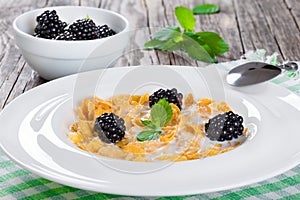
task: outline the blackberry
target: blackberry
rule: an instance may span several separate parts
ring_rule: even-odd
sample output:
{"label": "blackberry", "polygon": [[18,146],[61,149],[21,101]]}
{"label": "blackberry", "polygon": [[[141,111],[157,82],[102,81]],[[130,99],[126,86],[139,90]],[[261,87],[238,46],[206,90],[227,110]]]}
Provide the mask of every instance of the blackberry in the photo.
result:
{"label": "blackberry", "polygon": [[76,21],[70,25],[68,31],[77,38],[75,39],[77,40],[89,40],[98,39],[99,37],[98,28],[92,19],[88,18],[82,19],[80,19]]}
{"label": "blackberry", "polygon": [[161,99],[165,98],[169,103],[171,103],[175,104],[181,111],[182,107],[182,100],[183,96],[182,93],[178,93],[177,90],[178,89],[173,88],[173,89],[169,90],[171,89],[163,90],[165,89],[160,89],[155,92],[151,95],[149,97],[149,106],[151,107]]}
{"label": "blackberry", "polygon": [[109,26],[105,24],[101,26],[96,27],[98,28],[98,36],[99,38],[103,38],[111,36],[116,34],[115,30],[114,32],[110,27],[107,27]]}
{"label": "blackberry", "polygon": [[67,25],[67,23],[60,20],[55,10],[50,11],[48,10],[47,10],[44,12],[36,18],[37,24],[34,30],[34,36],[49,39],[55,39],[59,34],[64,32],[64,29]]}
{"label": "blackberry", "polygon": [[97,132],[99,137],[103,142],[108,143],[114,143],[118,142],[124,138],[125,132],[126,129],[124,120],[118,116],[113,113],[105,113],[95,119],[94,130]]}
{"label": "blackberry", "polygon": [[56,40],[64,40],[71,41],[76,40],[76,38],[73,34],[68,31],[63,32],[65,33],[60,33],[56,38]]}
{"label": "blackberry", "polygon": [[208,121],[209,122],[205,124],[205,135],[210,139],[214,141],[216,140],[219,141],[232,140],[233,138],[237,138],[243,134],[244,128],[242,122],[243,124],[243,117],[242,117],[237,114],[236,114],[231,111],[221,114],[219,114]]}

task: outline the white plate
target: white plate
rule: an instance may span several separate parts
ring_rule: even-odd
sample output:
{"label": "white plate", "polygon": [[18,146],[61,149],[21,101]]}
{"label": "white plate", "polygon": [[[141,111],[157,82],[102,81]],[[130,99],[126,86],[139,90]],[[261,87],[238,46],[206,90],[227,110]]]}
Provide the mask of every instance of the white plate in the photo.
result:
{"label": "white plate", "polygon": [[[96,71],[70,76],[52,81],[35,88],[18,97],[1,112],[0,118],[1,130],[0,135],[2,148],[11,159],[32,172],[48,179],[70,186],[100,192],[128,195],[145,196],[162,196],[183,195],[210,192],[238,187],[264,180],[284,172],[300,163],[300,137],[299,130],[300,108],[300,98],[287,90],[269,83],[258,86],[241,89],[232,88],[223,83],[224,73],[213,67],[204,69],[188,67],[146,66],[148,67],[115,68],[102,71]],[[227,153],[199,160],[172,163],[164,162],[144,163],[110,159],[92,155],[79,149],[68,140],[66,134],[70,125],[75,119],[74,110],[83,98],[95,95],[106,98],[119,93],[138,93],[151,92],[160,87],[176,87],[185,94],[191,92],[198,98],[207,97],[227,101],[236,112],[244,116],[246,125],[254,125],[257,129],[256,134],[239,147]]]}

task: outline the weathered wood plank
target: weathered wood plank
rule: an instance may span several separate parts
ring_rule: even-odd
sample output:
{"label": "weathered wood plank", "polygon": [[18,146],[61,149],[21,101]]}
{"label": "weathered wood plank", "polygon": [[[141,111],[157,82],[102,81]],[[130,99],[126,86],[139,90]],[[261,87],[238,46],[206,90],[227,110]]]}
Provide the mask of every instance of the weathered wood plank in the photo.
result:
{"label": "weathered wood plank", "polygon": [[241,37],[245,51],[253,50],[258,49],[266,49],[268,53],[276,52],[280,53],[280,50],[272,33],[270,29],[270,25],[263,11],[269,9],[265,4],[265,7],[261,6],[260,1],[252,0],[254,1],[244,1],[234,0],[235,9],[237,14],[237,19],[240,30]]}
{"label": "weathered wood plank", "polygon": [[18,67],[18,64],[21,58],[21,56],[19,52],[16,48],[13,47],[11,40],[7,35],[6,33],[1,35],[1,46],[3,47],[1,51],[2,52],[0,66],[0,109],[3,107],[13,87],[18,75],[16,71],[19,71],[23,68]]}
{"label": "weathered wood plank", "polygon": [[[167,26],[169,26],[167,19],[168,21],[168,19],[166,15],[166,9],[164,5],[164,1],[160,0],[157,0],[155,4],[153,4],[153,1],[149,0],[145,0],[148,27],[144,28],[148,28],[149,34],[149,35],[144,42],[144,43],[151,39],[150,35],[163,28]],[[159,51],[151,50],[149,53],[154,64],[171,65],[169,64],[175,63],[173,54],[171,53],[163,53]]]}
{"label": "weathered wood plank", "polygon": [[102,0],[99,7],[114,11],[123,15],[129,20],[131,28],[130,34],[131,38],[130,42],[127,48],[124,53],[123,57],[114,66],[124,66],[131,65],[129,66],[138,65],[146,65],[151,64],[151,60],[148,53],[144,51],[141,44],[145,43],[145,38],[149,35],[148,30],[144,28],[147,27],[147,17],[145,12],[146,8],[144,2],[145,1],[128,0],[124,1],[120,1]]}
{"label": "weathered wood plank", "polygon": [[7,100],[10,95],[13,88],[18,78],[19,74],[22,70],[24,66],[25,62],[21,60],[21,56],[17,54],[17,58],[16,56],[12,61],[14,62],[5,63],[2,69],[7,69],[6,71],[4,70],[1,71],[1,75],[4,75],[0,77],[3,79],[0,89],[0,108],[3,108],[6,103]]}
{"label": "weathered wood plank", "polygon": [[[241,31],[242,39],[246,50],[261,48],[266,49],[269,53],[276,52],[280,53],[283,59],[299,60],[300,56],[300,51],[298,43],[300,42],[299,30],[295,21],[288,8],[285,4],[283,0],[279,1],[273,1],[269,0],[263,1],[251,1],[251,3],[247,1],[243,1],[243,2],[236,0],[236,9],[238,14],[239,24]],[[289,40],[293,37],[293,41]]]}
{"label": "weathered wood plank", "polygon": [[[293,17],[284,1],[279,1],[265,0],[263,1],[258,1],[261,8],[266,18],[269,27],[277,44],[279,45],[280,51],[284,59],[293,60],[300,60],[300,47],[299,49],[300,34],[299,29],[296,24]],[[300,2],[295,0],[294,5],[300,6]]]}
{"label": "weathered wood plank", "polygon": [[58,0],[47,0],[47,3],[46,1],[45,7],[52,6],[65,6],[69,5],[78,6],[80,4],[80,0],[62,0],[64,1]]}
{"label": "weathered wood plank", "polygon": [[286,0],[285,2],[288,8],[292,15],[297,26],[298,30],[300,30],[300,1],[298,0]]}
{"label": "weathered wood plank", "polygon": [[[31,81],[32,74],[35,73],[26,63],[23,59],[21,59],[18,65],[20,67],[16,68],[19,69],[9,76],[8,83],[10,79],[15,80],[13,83],[13,87],[11,87],[11,90],[9,94],[6,98],[4,106],[11,102],[12,100],[23,93],[26,89],[26,87],[28,83],[28,79],[30,79]],[[8,87],[10,86],[9,84]]]}
{"label": "weathered wood plank", "polygon": [[[24,7],[44,7],[44,4],[45,6],[47,0],[12,0],[14,1],[6,0],[0,0],[0,6],[1,10],[3,8],[7,9],[14,8],[18,8],[20,9]],[[15,13],[7,12],[9,15],[13,14]],[[2,12],[0,15],[3,14]]]}
{"label": "weathered wood plank", "polygon": [[79,0],[79,4],[80,6],[95,7],[100,7],[101,5],[101,0],[87,1],[83,0]]}

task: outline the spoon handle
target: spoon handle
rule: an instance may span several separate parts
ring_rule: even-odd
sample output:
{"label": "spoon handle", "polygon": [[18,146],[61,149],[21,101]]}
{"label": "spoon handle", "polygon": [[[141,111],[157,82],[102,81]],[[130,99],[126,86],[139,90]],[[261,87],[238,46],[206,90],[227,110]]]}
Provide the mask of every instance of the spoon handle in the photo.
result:
{"label": "spoon handle", "polygon": [[280,68],[289,72],[294,72],[298,70],[298,64],[295,62],[288,62],[288,63],[278,66]]}

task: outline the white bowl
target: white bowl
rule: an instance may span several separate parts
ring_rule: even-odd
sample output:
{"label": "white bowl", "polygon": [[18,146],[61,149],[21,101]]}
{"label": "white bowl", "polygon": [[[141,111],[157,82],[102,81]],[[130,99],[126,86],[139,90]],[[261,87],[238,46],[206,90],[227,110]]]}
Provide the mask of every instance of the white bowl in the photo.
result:
{"label": "white bowl", "polygon": [[[14,20],[13,25],[14,35],[17,46],[19,47],[27,63],[42,77],[49,80],[80,72],[109,67],[115,60],[121,56],[129,40],[129,23],[127,19],[119,14],[108,10],[90,7],[70,6],[62,6],[60,7],[48,7],[27,12],[19,16]],[[108,24],[117,34],[109,37],[95,40],[75,41],[71,41],[53,40],[34,37],[33,35],[36,24],[36,17],[46,10],[56,10],[61,20],[67,22],[68,24],[74,22],[75,20],[84,18],[88,15],[97,25]]]}

